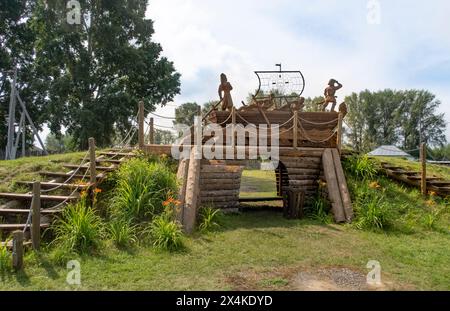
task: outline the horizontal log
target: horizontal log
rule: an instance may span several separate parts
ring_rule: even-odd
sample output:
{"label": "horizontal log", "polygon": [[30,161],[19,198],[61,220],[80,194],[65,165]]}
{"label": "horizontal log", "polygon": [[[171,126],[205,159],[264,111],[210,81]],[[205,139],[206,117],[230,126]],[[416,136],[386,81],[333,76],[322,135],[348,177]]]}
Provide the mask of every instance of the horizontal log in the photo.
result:
{"label": "horizontal log", "polygon": [[[26,194],[6,193],[0,193],[0,198],[3,198],[13,200],[22,200],[29,201],[33,198],[33,194]],[[61,202],[66,200],[71,201],[79,199],[79,197],[77,196],[61,196],[45,195],[41,195],[40,198],[43,201]]]}
{"label": "horizontal log", "polygon": [[234,185],[239,184],[240,186],[241,179],[239,178],[205,178],[201,177],[200,180],[200,185],[210,184],[219,185],[226,184],[230,184]]}
{"label": "horizontal log", "polygon": [[205,198],[208,197],[214,197],[212,198],[219,197],[225,197],[232,196],[230,197],[238,196],[240,191],[239,190],[217,190],[213,191],[203,190],[203,188],[200,192],[200,196]]}
{"label": "horizontal log", "polygon": [[[22,230],[27,226],[24,224],[0,224],[0,232],[1,230],[6,231],[18,230]],[[43,224],[42,224],[39,226],[43,229],[47,228],[51,225],[47,223]],[[28,226],[30,226],[29,224]]]}
{"label": "horizontal log", "polygon": [[290,176],[293,175],[318,175],[320,174],[320,170],[319,169],[315,169],[297,168],[289,168],[287,169],[289,177]]}
{"label": "horizontal log", "polygon": [[281,156],[280,159],[283,163],[314,163],[318,164],[322,163],[322,161],[321,156],[322,158],[321,152],[317,152],[315,156],[310,156],[306,155],[300,156]]}
{"label": "horizontal log", "polygon": [[238,174],[242,172],[243,170],[243,166],[239,166],[221,165],[202,165],[201,168],[201,172],[204,173],[229,173]]}
{"label": "horizontal log", "polygon": [[241,177],[241,173],[215,173],[205,172],[201,172],[200,178],[203,179],[240,179]]}
{"label": "horizontal log", "polygon": [[312,185],[317,186],[318,184],[316,180],[290,180],[289,183],[290,185],[301,186],[308,186]]}
{"label": "horizontal log", "polygon": [[292,174],[294,175],[289,175],[289,179],[286,180],[293,180],[291,181],[299,180],[297,181],[304,180],[311,180],[317,182],[319,180],[318,175],[296,175]]}
{"label": "horizontal log", "polygon": [[[45,182],[41,182],[41,188],[46,189],[55,188],[53,187],[58,187],[62,189],[73,189],[77,188],[82,189],[86,189],[90,187],[90,184],[67,184],[59,183]],[[19,185],[33,186],[34,182],[23,182],[19,181],[15,183]]]}
{"label": "horizontal log", "polygon": [[205,184],[201,184],[201,190],[208,191],[213,191],[218,190],[216,191],[223,190],[239,190],[240,188],[240,183],[225,184],[221,183],[203,183]]}
{"label": "horizontal log", "polygon": [[213,197],[215,198],[209,197],[200,197],[200,200],[202,204],[206,203],[221,202],[229,202],[238,201],[239,197],[237,196],[221,196],[219,197]]}
{"label": "horizontal log", "polygon": [[216,202],[204,205],[202,206],[212,205],[213,207],[222,209],[229,208],[235,208],[239,207],[240,204],[239,201],[235,201],[231,202]]}
{"label": "horizontal log", "polygon": [[[62,166],[65,168],[74,169],[87,170],[91,168],[88,166],[83,166],[79,167],[79,165],[65,164]],[[96,171],[102,171],[111,172],[117,169],[117,167],[115,166],[108,167],[96,166]]]}
{"label": "horizontal log", "polygon": [[[1,215],[14,214],[29,214],[30,210],[31,209],[0,209],[0,213]],[[41,214],[49,214],[49,215],[61,213],[63,211],[59,209],[55,210],[46,209],[42,209],[41,212]]]}

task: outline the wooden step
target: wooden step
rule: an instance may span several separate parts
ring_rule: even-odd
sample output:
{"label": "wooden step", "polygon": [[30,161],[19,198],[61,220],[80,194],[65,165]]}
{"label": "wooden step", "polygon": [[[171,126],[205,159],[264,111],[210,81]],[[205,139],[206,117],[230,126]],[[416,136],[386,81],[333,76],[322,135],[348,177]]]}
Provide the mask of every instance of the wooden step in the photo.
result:
{"label": "wooden step", "polygon": [[[88,166],[84,166],[80,167],[77,165],[68,164],[64,164],[63,167],[76,170],[77,169],[79,168],[85,170],[91,168]],[[111,167],[96,166],[96,171],[104,171],[111,172],[115,170],[116,168],[115,166]]]}
{"label": "wooden step", "polygon": [[[46,171],[38,173],[42,176],[50,177],[55,178],[68,178],[72,175],[71,174],[59,172],[44,172]],[[90,177],[90,175],[88,173],[85,177],[83,174],[76,174],[70,179],[83,179],[83,177],[88,180]],[[103,174],[99,174],[98,173],[97,178],[103,178],[104,176]]]}
{"label": "wooden step", "polygon": [[283,197],[241,197],[243,198],[239,198],[239,202],[243,203],[246,202],[266,202],[283,200]]}
{"label": "wooden step", "polygon": [[[436,177],[427,177],[427,182],[430,181],[435,181],[442,180],[442,178]],[[421,180],[421,176],[408,176],[407,178],[411,180]]]}
{"label": "wooden step", "polygon": [[438,186],[450,186],[450,181],[438,181],[440,180],[432,181],[434,180],[428,181],[427,179],[427,183],[431,185]]}
{"label": "wooden step", "polygon": [[[27,194],[7,193],[0,193],[0,198],[3,198],[11,200],[30,201],[32,200],[33,196],[32,194]],[[63,196],[45,195],[41,195],[40,198],[43,201],[60,202],[67,201],[65,200],[71,201],[79,199],[79,197],[77,196]]]}
{"label": "wooden step", "polygon": [[403,170],[394,170],[392,171],[394,174],[405,175],[419,175],[422,173],[418,172]]}
{"label": "wooden step", "polygon": [[[90,184],[65,184],[59,183],[45,182],[41,182],[41,188],[46,189],[57,187],[64,189],[73,189],[77,188],[82,189],[86,189],[90,187]],[[23,185],[31,186],[35,183],[33,182],[22,182],[18,181],[20,182],[16,182],[16,184]]]}
{"label": "wooden step", "polygon": [[[0,242],[0,245],[3,247],[6,243],[6,247],[9,249],[12,249],[13,247],[13,241],[11,240],[12,241],[4,242]],[[31,240],[27,240],[23,242],[23,246],[28,247],[32,245],[32,241]]]}
{"label": "wooden step", "polygon": [[[7,231],[19,230],[23,230],[24,229],[26,225],[24,224],[0,224],[0,230]],[[40,225],[41,228],[44,229],[48,228],[51,225],[47,223],[45,223]],[[30,226],[31,225],[27,226],[30,227]]]}
{"label": "wooden step", "polygon": [[107,163],[120,164],[126,161],[122,160],[108,159],[98,159],[97,158],[96,163]]}
{"label": "wooden step", "polygon": [[[28,209],[0,209],[0,215],[11,214],[27,214],[31,211]],[[60,209],[54,210],[46,209],[42,209],[41,212],[41,214],[47,214],[49,215],[61,213],[63,211]]]}
{"label": "wooden step", "polygon": [[137,155],[134,153],[128,153],[112,152],[99,152],[98,154],[102,155],[111,156],[115,156],[128,157],[132,157]]}

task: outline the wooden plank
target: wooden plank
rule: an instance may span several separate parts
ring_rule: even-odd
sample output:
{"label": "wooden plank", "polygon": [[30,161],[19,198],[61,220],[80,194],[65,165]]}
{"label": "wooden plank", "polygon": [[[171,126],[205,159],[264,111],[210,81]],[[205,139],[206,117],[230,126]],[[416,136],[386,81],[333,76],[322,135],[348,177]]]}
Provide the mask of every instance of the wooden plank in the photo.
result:
{"label": "wooden plank", "polygon": [[[7,214],[28,214],[30,211],[30,209],[0,209],[0,214],[4,215]],[[41,209],[41,214],[46,214],[51,215],[60,213],[63,211],[60,209],[53,210],[47,209]]]}
{"label": "wooden plank", "polygon": [[183,230],[189,234],[193,232],[195,227],[196,222],[196,218],[199,205],[198,199],[199,195],[200,187],[200,176],[201,162],[198,158],[196,148],[193,148],[190,155],[189,165],[186,188],[186,194],[185,205],[183,213]]}
{"label": "wooden plank", "polygon": [[182,159],[179,163],[177,174],[177,179],[179,183],[178,199],[180,202],[179,207],[181,207],[180,209],[175,211],[175,216],[178,222],[182,224],[183,222],[183,218],[185,202],[186,194],[186,189],[188,174],[189,164],[189,160],[187,159]]}
{"label": "wooden plank", "polygon": [[[105,166],[96,166],[96,171],[102,171],[111,172],[117,169],[117,167],[115,166],[103,167]],[[64,164],[63,167],[65,168],[74,169],[78,169],[79,167],[79,165],[68,164]],[[81,166],[80,169],[85,170],[90,169],[90,167],[88,166]]]}
{"label": "wooden plank", "polygon": [[345,215],[347,222],[351,222],[354,217],[354,213],[351,200],[350,194],[348,188],[346,178],[342,166],[340,154],[337,149],[333,149],[332,152],[336,173],[338,184],[340,191],[342,201],[344,208]]}
{"label": "wooden plank", "polygon": [[[67,178],[71,176],[71,174],[70,173],[56,172],[48,172],[44,171],[39,173],[42,176],[57,178]],[[77,179],[90,178],[90,175],[88,174],[85,176],[81,174],[76,174],[70,179]],[[104,177],[106,175],[102,174],[98,174],[96,179],[100,179]]]}
{"label": "wooden plank", "polygon": [[[134,153],[130,153],[114,152],[98,152],[99,155],[112,156],[130,157],[136,156],[136,154]],[[169,148],[171,147],[169,146],[168,146]]]}
{"label": "wooden plank", "polygon": [[31,236],[33,249],[37,251],[40,249],[41,231],[40,233],[41,215],[41,189],[40,182],[35,182],[33,186],[33,196],[31,206],[32,206],[31,231]]}
{"label": "wooden plank", "polygon": [[290,185],[301,186],[307,186],[318,185],[317,180],[298,180],[290,179],[289,182]]}
{"label": "wooden plank", "polygon": [[[41,182],[41,187],[44,189],[52,188],[57,187],[64,189],[73,189],[77,188],[82,189],[86,189],[90,187],[90,184],[65,184],[59,183],[45,182]],[[19,181],[15,183],[21,185],[33,186],[33,182],[23,182]]]}
{"label": "wooden plank", "polygon": [[427,184],[433,185],[436,186],[450,186],[450,181],[436,180],[433,181],[427,180]]}
{"label": "wooden plank", "polygon": [[[318,174],[314,175],[289,175],[290,180],[295,181],[310,180],[312,180],[316,182],[319,180]],[[289,179],[286,178],[286,181],[289,181]]]}
{"label": "wooden plank", "polygon": [[123,160],[107,159],[98,159],[97,157],[96,163],[106,163],[121,164],[125,162],[127,162]]}
{"label": "wooden plank", "polygon": [[331,202],[335,221],[338,223],[346,222],[345,214],[337,178],[335,168],[333,157],[331,149],[325,149],[323,156],[323,164],[326,181],[328,190],[329,198]]}
{"label": "wooden plank", "polygon": [[[61,202],[66,200],[71,201],[79,199],[79,197],[77,196],[63,196],[45,195],[41,195],[41,200],[44,201]],[[2,198],[14,200],[23,200],[21,201],[28,200],[32,200],[33,196],[32,194],[26,194],[6,193],[0,193],[0,197]]]}
{"label": "wooden plank", "polygon": [[[24,224],[0,224],[0,230],[10,231],[15,230],[22,230],[24,229],[26,225]],[[40,227],[42,229],[44,229],[49,227],[51,225],[47,223],[42,224],[41,222]]]}

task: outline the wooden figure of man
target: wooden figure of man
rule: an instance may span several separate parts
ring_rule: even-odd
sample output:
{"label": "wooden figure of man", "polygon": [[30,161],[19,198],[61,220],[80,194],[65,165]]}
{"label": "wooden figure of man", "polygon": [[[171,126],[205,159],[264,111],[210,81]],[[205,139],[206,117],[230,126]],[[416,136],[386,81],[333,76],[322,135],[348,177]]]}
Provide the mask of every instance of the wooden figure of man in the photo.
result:
{"label": "wooden figure of man", "polygon": [[226,76],[223,72],[220,76],[221,83],[218,90],[219,95],[220,99],[222,102],[222,111],[227,111],[225,110],[231,111],[233,107],[233,101],[231,95],[231,90],[233,90],[233,88],[229,82],[228,81]]}
{"label": "wooden figure of man", "polygon": [[338,82],[338,81],[334,79],[330,79],[328,86],[324,91],[325,101],[322,108],[322,111],[325,111],[329,103],[332,103],[331,111],[334,111],[335,107],[337,103],[336,97],[335,95],[337,90],[341,89],[344,86]]}

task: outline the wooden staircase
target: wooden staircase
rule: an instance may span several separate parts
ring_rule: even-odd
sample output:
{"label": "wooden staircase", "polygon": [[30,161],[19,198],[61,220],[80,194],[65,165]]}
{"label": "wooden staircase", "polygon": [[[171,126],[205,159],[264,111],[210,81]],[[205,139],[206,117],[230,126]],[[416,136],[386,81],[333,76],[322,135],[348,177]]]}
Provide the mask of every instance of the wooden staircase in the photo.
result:
{"label": "wooden staircase", "polygon": [[[65,172],[39,172],[41,176],[47,177],[52,179],[48,181],[41,182],[41,192],[40,198],[41,204],[41,230],[46,229],[50,227],[55,217],[62,212],[67,204],[77,201],[80,197],[80,192],[88,190],[94,186],[89,183],[90,175],[86,174],[90,168],[89,161],[82,166],[71,164],[63,164],[62,167],[72,170]],[[0,200],[4,201],[0,206],[0,237],[4,239],[13,231],[18,230],[23,230],[31,226],[26,224],[30,211],[30,203],[33,199],[33,195],[30,191],[29,193],[0,193]],[[95,169],[100,173],[96,175],[98,182],[106,177],[107,173],[115,171],[121,163],[136,155],[131,148],[119,151],[112,149],[105,152],[98,152],[99,156],[95,158],[96,164],[110,166],[96,166]],[[33,186],[34,182],[28,181],[20,181],[15,184],[29,187]],[[28,233],[24,245],[31,245],[30,236]],[[78,171],[83,173],[73,174]],[[11,247],[11,242],[6,246]],[[3,245],[7,242],[0,242]],[[83,182],[84,179],[89,182]],[[44,195],[42,191],[46,191]]]}

